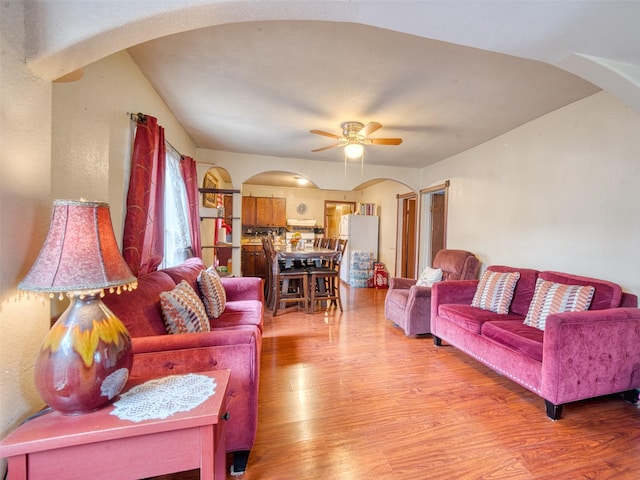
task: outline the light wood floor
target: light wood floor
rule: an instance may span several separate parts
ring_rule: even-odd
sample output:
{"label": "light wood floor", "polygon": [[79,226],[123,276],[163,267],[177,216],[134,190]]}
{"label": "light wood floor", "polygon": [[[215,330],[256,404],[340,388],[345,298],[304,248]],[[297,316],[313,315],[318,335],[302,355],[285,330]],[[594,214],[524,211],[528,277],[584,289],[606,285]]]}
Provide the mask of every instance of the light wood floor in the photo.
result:
{"label": "light wood floor", "polygon": [[[431,337],[410,338],[383,317],[384,290],[347,288],[343,289],[344,314],[333,310],[309,315],[291,309],[275,318],[266,315],[263,342],[258,436],[243,480],[326,480],[525,479],[569,480],[574,479],[640,479],[640,408],[617,397],[606,397],[565,405],[562,419],[556,423],[546,418],[543,400],[449,346],[434,347]],[[185,480],[198,478],[198,470],[161,478]]]}

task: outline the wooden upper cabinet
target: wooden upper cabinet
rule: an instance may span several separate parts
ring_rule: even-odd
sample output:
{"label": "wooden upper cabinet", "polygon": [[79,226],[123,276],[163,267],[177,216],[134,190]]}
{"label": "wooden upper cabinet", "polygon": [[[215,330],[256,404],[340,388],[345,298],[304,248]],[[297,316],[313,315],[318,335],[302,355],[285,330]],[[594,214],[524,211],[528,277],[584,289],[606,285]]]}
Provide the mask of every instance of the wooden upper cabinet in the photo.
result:
{"label": "wooden upper cabinet", "polygon": [[286,216],[286,198],[272,198],[272,224],[275,226],[286,226],[287,221]]}
{"label": "wooden upper cabinet", "polygon": [[243,225],[253,226],[274,227],[286,227],[286,198],[262,197],[243,197],[242,220]]}
{"label": "wooden upper cabinet", "polygon": [[242,196],[242,224],[246,225],[253,226],[257,225],[256,208],[256,197]]}
{"label": "wooden upper cabinet", "polygon": [[271,198],[267,197],[256,197],[256,211],[257,225],[262,226],[272,226],[272,205]]}

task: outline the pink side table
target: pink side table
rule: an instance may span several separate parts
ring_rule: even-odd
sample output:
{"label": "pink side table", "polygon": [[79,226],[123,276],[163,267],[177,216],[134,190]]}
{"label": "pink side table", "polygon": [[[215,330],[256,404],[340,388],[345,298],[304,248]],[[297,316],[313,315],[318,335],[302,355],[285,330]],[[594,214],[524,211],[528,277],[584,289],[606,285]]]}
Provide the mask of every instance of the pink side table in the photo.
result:
{"label": "pink side table", "polygon": [[[187,412],[178,412],[164,419],[135,422],[120,419],[109,413],[115,409],[112,405],[91,413],[75,416],[66,416],[54,411],[24,423],[0,442],[0,458],[8,458],[8,480],[46,480],[56,478],[84,480],[88,478],[109,480],[142,478],[200,468],[200,479],[213,479],[224,480],[226,476],[226,450],[225,445],[226,393],[230,372],[225,370],[200,373],[216,380],[215,393],[200,405]],[[129,384],[126,390],[149,379],[137,379]]]}

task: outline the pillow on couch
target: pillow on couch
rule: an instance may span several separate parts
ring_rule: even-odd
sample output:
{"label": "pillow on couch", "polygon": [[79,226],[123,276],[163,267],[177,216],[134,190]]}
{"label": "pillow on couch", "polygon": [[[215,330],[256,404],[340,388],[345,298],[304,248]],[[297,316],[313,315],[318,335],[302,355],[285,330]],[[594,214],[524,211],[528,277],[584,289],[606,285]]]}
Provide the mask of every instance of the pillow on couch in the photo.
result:
{"label": "pillow on couch", "polygon": [[595,288],[591,286],[568,285],[547,281],[539,278],[536,283],[535,293],[529,308],[524,324],[543,330],[545,329],[546,319],[548,315],[555,313],[578,311],[584,311],[588,309],[594,294]]}
{"label": "pillow on couch", "polygon": [[439,268],[435,269],[427,266],[422,272],[416,283],[417,286],[421,286],[432,287],[435,282],[441,281],[442,277],[442,270]]}
{"label": "pillow on couch", "polygon": [[520,277],[520,272],[515,272],[503,273],[486,270],[483,274],[479,282],[471,304],[471,306],[494,312],[500,314],[508,314],[516,285]]}
{"label": "pillow on couch", "polygon": [[210,326],[204,306],[199,297],[187,281],[183,280],[172,290],[160,293],[160,303],[164,321],[167,332],[171,334],[210,331]]}
{"label": "pillow on couch", "polygon": [[201,271],[197,278],[198,285],[202,295],[202,300],[207,314],[209,318],[218,318],[224,312],[226,304],[226,293],[221,280],[216,270],[211,268]]}

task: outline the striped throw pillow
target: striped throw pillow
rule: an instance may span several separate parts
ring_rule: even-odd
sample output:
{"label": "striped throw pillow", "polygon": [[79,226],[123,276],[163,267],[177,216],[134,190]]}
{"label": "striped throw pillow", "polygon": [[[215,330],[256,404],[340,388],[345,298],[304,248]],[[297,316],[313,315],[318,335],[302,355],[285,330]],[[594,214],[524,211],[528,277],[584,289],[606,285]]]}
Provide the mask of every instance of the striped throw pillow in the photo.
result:
{"label": "striped throw pillow", "polygon": [[207,314],[210,319],[218,318],[224,312],[226,304],[226,293],[219,276],[215,269],[209,267],[209,269],[201,271],[198,276],[197,280],[202,296],[202,300]]}
{"label": "striped throw pillow", "polygon": [[588,309],[596,289],[592,286],[567,285],[538,279],[536,283],[535,291],[524,324],[543,330],[545,329],[547,316],[554,313],[577,311],[584,311]]}
{"label": "striped throw pillow", "polygon": [[516,285],[520,277],[520,273],[516,272],[502,273],[486,270],[481,277],[472,301],[472,306],[502,314],[507,314],[511,303]]}
{"label": "striped throw pillow", "polygon": [[210,326],[203,303],[199,297],[188,282],[182,280],[173,290],[160,293],[160,302],[164,321],[167,332],[171,334],[210,331]]}

